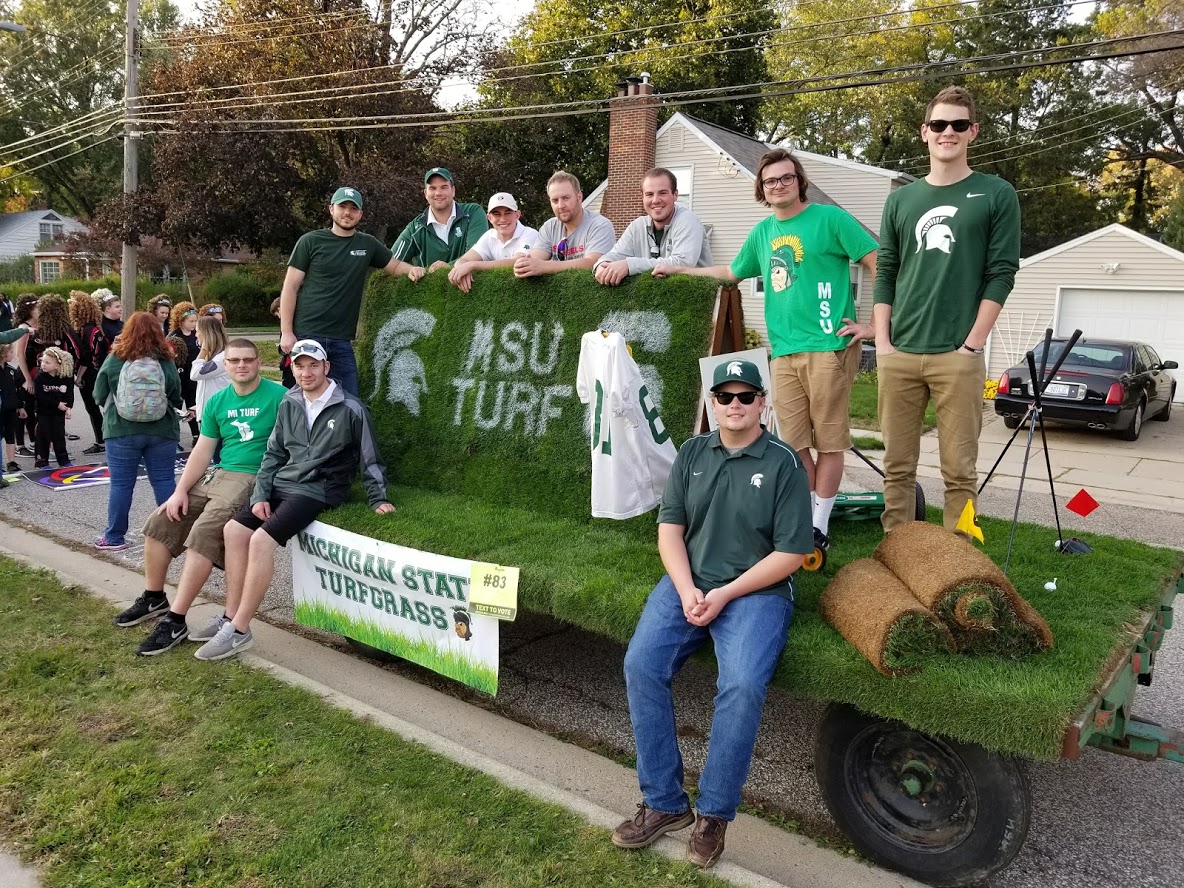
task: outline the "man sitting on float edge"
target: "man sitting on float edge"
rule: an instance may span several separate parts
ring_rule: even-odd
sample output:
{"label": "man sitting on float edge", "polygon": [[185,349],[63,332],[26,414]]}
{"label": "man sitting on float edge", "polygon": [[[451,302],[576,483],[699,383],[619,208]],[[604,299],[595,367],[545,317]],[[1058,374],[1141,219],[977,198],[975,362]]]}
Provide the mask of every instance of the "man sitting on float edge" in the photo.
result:
{"label": "man sitting on float edge", "polygon": [[[667,572],[650,594],[623,662],[630,713],[637,747],[637,770],[643,798],[636,815],[615,828],[611,841],[621,848],[644,848],[663,835],[696,823],[686,851],[689,860],[701,868],[713,865],[723,851],[726,825],[734,819],[748,773],[767,688],[786,641],[793,610],[793,574],[813,548],[808,478],[798,454],[759,425],[766,392],[757,366],[748,361],[724,361],[715,370],[712,389],[718,431],[688,439],[675,458],[659,510],[658,549]],[[710,637],[718,664],[718,681],[706,763],[700,778],[695,817],[683,784],[683,762],[679,751],[671,686],[675,673]]]}
{"label": "man sitting on float edge", "polygon": [[249,625],[273,578],[275,551],[327,509],[347,501],[356,466],[371,505],[379,515],[395,511],[387,498],[385,471],[365,404],[331,380],[326,352],[316,340],[297,340],[290,352],[297,386],[283,397],[249,503],[224,527],[227,598],[222,627],[194,656],[203,660],[217,660],[235,655],[254,644]]}

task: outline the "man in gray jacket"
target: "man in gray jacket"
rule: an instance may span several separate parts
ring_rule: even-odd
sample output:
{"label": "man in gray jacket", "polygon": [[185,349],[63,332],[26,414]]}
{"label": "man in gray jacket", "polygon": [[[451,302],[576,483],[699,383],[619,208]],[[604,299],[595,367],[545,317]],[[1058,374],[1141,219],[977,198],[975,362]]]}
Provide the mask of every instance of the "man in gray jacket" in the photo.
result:
{"label": "man in gray jacket", "polygon": [[632,221],[615,245],[596,262],[593,273],[601,285],[615,286],[631,275],[653,270],[662,265],[705,267],[713,264],[703,224],[693,212],[677,205],[678,191],[675,175],[669,169],[655,168],[646,173],[642,183],[643,203],[646,214]]}
{"label": "man in gray jacket", "polygon": [[249,625],[273,578],[275,551],[327,509],[346,502],[357,467],[370,504],[379,515],[395,511],[387,497],[385,468],[379,453],[369,414],[363,402],[330,379],[326,352],[317,340],[298,340],[290,351],[297,387],[289,391],[281,402],[249,503],[224,528],[225,553],[226,603],[222,625],[213,637],[194,654],[200,660],[219,660],[235,655],[254,644]]}

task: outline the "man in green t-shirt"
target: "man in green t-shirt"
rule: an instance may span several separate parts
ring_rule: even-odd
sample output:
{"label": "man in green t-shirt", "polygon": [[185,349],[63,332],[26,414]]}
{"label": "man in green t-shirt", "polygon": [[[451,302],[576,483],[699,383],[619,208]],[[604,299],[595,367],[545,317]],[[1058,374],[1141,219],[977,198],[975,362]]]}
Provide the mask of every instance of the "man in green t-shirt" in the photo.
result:
{"label": "man in green t-shirt", "polygon": [[[163,653],[187,638],[206,642],[216,630],[190,632],[184,617],[215,566],[223,567],[224,554],[223,526],[249,501],[282,398],[287,392],[282,385],[260,377],[259,352],[250,339],[236,338],[227,343],[224,361],[232,383],[212,396],[203,409],[200,435],[173,494],[149,519],[143,529],[145,544],[145,590],[135,603],[116,618],[115,623],[124,628],[163,615],[152,634],[141,643],[136,653],[147,656]],[[183,551],[187,554],[171,610],[163,588],[170,563]],[[221,448],[221,462],[211,469],[210,462],[219,444]]]}
{"label": "man in green t-shirt", "polygon": [[1012,287],[1019,264],[1020,212],[1015,188],[1002,179],[970,170],[967,149],[979,132],[972,95],[963,87],[946,87],[929,103],[920,134],[929,151],[931,166],[928,176],[890,193],[883,210],[873,311],[879,386],[878,416],[885,443],[885,509],[881,519],[885,532],[914,519],[914,491],[923,417],[927,403],[932,399],[937,417],[940,465],[945,487],[944,526],[954,531],[966,504],[977,500],[977,460],[986,369],[984,351],[988,336]]}
{"label": "man in green t-shirt", "polygon": [[427,205],[425,211],[410,221],[392,246],[393,255],[398,259],[426,269],[428,273],[449,267],[469,251],[489,228],[485,210],[478,204],[457,202],[455,182],[451,173],[443,167],[433,167],[424,174],[424,194]]}
{"label": "man in green t-shirt", "polygon": [[774,210],[752,230],[731,265],[700,268],[659,266],[653,273],[657,277],[678,273],[715,277],[732,283],[761,275],[764,287],[766,324],[772,349],[773,402],[777,417],[779,436],[799,453],[810,480],[815,543],[822,548],[829,547],[829,520],[844,470],[844,453],[850,448],[849,403],[851,386],[858,369],[862,340],[872,338],[871,326],[857,323],[850,281],[850,265],[858,262],[873,279],[876,271],[876,239],[857,221],[840,207],[809,201],[807,176],[800,162],[789,151],[775,147],[760,157],[754,186],[756,200]]}
{"label": "man in green t-shirt", "polygon": [[304,234],[298,241],[291,255],[280,298],[279,316],[281,331],[279,350],[286,355],[298,339],[314,339],[321,343],[330,359],[333,376],[345,390],[358,395],[357,367],[352,345],[356,332],[365,285],[371,269],[380,268],[390,274],[405,274],[413,283],[423,276],[425,270],[399,260],[376,238],[356,229],[362,218],[363,197],[355,188],[341,187],[334,194],[329,207],[333,226]]}

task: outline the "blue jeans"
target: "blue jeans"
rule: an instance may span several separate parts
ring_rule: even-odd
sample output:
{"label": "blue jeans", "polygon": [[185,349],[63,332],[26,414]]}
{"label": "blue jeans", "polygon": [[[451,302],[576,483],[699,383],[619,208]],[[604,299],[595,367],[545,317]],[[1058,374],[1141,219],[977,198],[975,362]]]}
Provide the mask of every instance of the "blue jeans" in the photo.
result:
{"label": "blue jeans", "polygon": [[793,612],[793,602],[778,595],[747,595],[730,602],[707,627],[694,626],[686,620],[674,583],[665,575],[651,593],[626,654],[624,664],[629,706],[637,750],[637,769],[644,803],[656,812],[675,813],[688,809],[689,799],[683,787],[683,760],[678,747],[672,689],[673,678],[693,652],[712,639],[718,664],[717,689],[706,763],[699,781],[698,813],[728,821],[734,820],[751,761],[767,689],[786,641]]}
{"label": "blue jeans", "polygon": [[148,434],[134,434],[106,439],[105,448],[110,477],[107,527],[103,535],[109,543],[118,544],[125,542],[138,468],[142,459],[158,506],[162,504],[174,493],[177,440]]}
{"label": "blue jeans", "polygon": [[329,372],[329,377],[337,381],[345,391],[358,397],[358,375],[356,359],[352,344],[349,340],[333,339],[322,336],[310,336],[306,338],[313,339],[320,343],[325,350],[330,365]]}

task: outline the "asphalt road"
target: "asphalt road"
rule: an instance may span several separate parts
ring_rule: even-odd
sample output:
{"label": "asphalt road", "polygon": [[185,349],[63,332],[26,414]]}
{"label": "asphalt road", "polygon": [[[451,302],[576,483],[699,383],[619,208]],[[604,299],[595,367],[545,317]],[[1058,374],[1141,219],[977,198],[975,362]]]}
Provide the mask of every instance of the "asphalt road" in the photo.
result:
{"label": "asphalt road", "polygon": [[[991,881],[991,888],[1076,888],[1084,884],[1119,884],[1151,888],[1174,888],[1184,881],[1184,842],[1179,841],[1178,824],[1184,820],[1184,767],[1162,762],[1146,764],[1087,749],[1079,761],[1028,764],[1034,810],[1029,838],[1014,864]],[[621,757],[632,754],[632,741],[621,673],[622,647],[545,618],[525,614],[515,624],[503,624],[500,693],[493,702],[417,667],[399,663],[386,667],[487,707],[492,706],[519,721]],[[822,707],[775,691],[770,695],[748,787],[749,797],[780,810],[815,834],[838,835],[823,806],[813,774],[813,736]],[[104,488],[54,493],[23,480],[0,492],[0,515],[85,547],[105,526],[107,496]],[[1115,534],[1161,545],[1180,545],[1184,537],[1184,515],[1107,505],[1086,520],[1061,511],[1066,526]],[[714,692],[712,670],[693,661],[676,683],[680,732],[689,770],[702,766]],[[1144,719],[1180,726],[1184,709],[1184,631],[1171,632],[1157,663],[1155,685],[1140,691],[1138,713]],[[291,624],[290,564],[286,552],[280,552],[275,582],[262,610],[269,620]],[[1048,524],[1053,520],[1047,488],[1025,494],[1021,519]],[[1010,518],[1015,504],[1015,491],[987,491],[979,507],[983,513]],[[132,528],[138,528],[154,506],[147,483],[139,483],[133,507]],[[142,552],[137,532],[130,533],[131,550],[107,556],[137,566]],[[84,438],[72,445],[79,451],[90,443],[87,423],[79,410],[69,427]],[[924,481],[929,502],[940,502],[937,485]],[[129,657],[143,632],[128,629]],[[217,571],[208,591],[215,598],[222,592]],[[871,487],[872,479],[855,474],[851,483]]]}

